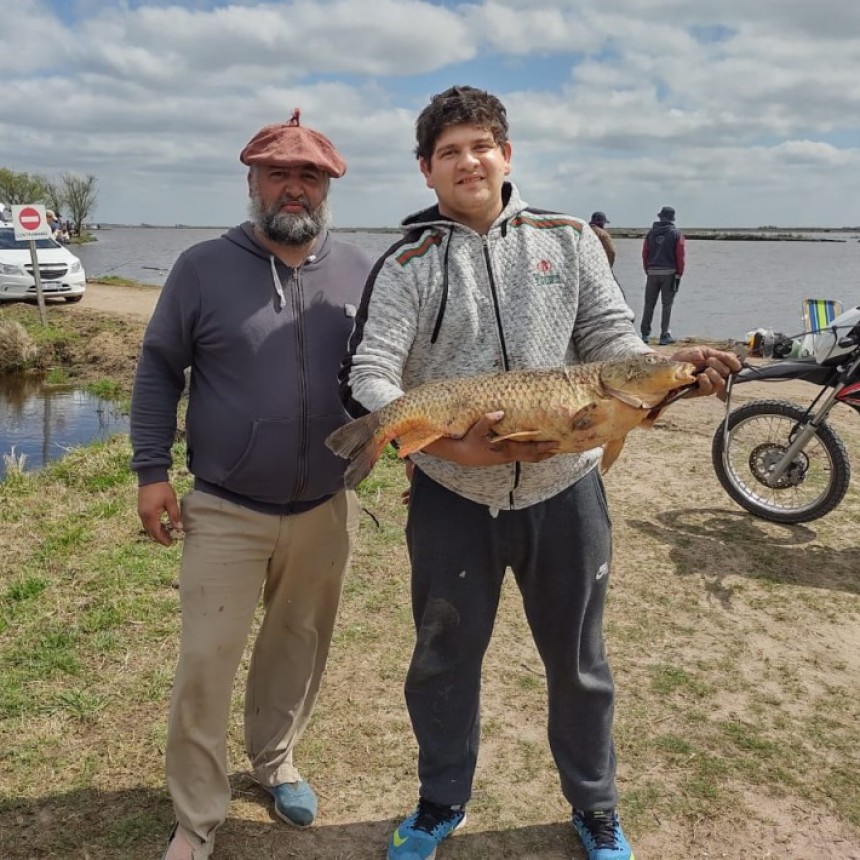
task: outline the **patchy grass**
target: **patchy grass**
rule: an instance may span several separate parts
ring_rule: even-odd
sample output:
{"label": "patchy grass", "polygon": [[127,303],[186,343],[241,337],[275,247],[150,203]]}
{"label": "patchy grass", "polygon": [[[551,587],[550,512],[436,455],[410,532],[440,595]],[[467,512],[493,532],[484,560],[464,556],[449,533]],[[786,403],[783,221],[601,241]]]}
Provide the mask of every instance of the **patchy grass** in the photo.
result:
{"label": "patchy grass", "polygon": [[0,321],[16,322],[22,327],[34,344],[36,353],[29,359],[27,369],[42,373],[53,373],[66,382],[104,384],[106,379],[119,392],[130,394],[136,362],[144,329],[144,323],[116,316],[88,311],[77,305],[51,305],[48,309],[48,326],[41,326],[35,307],[24,303],[14,303],[0,306]]}
{"label": "patchy grass", "polygon": [[[719,403],[695,401],[676,405],[655,431],[634,433],[606,480],[615,533],[615,557],[606,619],[607,642],[617,686],[616,733],[622,816],[638,856],[665,858],[857,858],[860,841],[860,575],[857,522],[860,500],[854,487],[834,514],[809,526],[787,528],[744,515],[723,495],[707,461],[710,436],[719,421]],[[180,623],[175,583],[181,546],[157,547],[140,532],[126,436],[80,450],[37,473],[14,472],[0,486],[0,832],[0,857],[76,860],[159,857],[172,815],[163,777],[165,724]],[[402,467],[389,451],[359,491],[364,513],[352,570],[346,584],[327,675],[311,726],[296,759],[321,796],[320,826],[300,833],[275,821],[268,800],[246,775],[242,735],[242,683],[250,654],[246,655],[235,686],[227,747],[234,800],[218,839],[216,859],[379,860],[392,824],[416,801],[415,746],[401,693],[413,639],[405,546]],[[439,849],[439,860],[513,859],[582,860],[546,741],[546,684],[511,577],[504,585],[496,630],[485,661],[482,746],[468,826]],[[860,450],[860,425],[852,415],[838,426],[850,450]],[[90,381],[112,378],[103,368],[81,374]],[[190,484],[181,466],[173,475],[180,492]]]}
{"label": "patchy grass", "polygon": [[92,279],[95,282],[108,285],[115,286],[144,287],[156,287],[160,286],[136,280],[114,275],[98,275]]}

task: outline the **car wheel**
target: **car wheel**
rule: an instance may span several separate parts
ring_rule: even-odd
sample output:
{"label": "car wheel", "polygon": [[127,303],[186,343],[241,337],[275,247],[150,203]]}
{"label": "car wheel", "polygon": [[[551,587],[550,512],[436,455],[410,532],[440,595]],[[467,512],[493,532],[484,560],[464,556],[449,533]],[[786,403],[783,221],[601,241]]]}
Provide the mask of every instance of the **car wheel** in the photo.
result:
{"label": "car wheel", "polygon": [[63,297],[67,303],[75,303],[81,301],[83,297],[82,295],[77,295],[75,296],[69,296]]}

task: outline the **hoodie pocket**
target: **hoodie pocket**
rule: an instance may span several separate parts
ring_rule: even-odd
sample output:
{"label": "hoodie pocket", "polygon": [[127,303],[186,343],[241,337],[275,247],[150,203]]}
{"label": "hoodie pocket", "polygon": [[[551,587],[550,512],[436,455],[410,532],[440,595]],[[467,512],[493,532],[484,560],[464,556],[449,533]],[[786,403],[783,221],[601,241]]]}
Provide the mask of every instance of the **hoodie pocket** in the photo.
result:
{"label": "hoodie pocket", "polygon": [[244,452],[220,482],[221,486],[233,492],[261,502],[282,504],[293,501],[310,501],[334,494],[343,489],[343,475],[348,462],[332,453],[324,444],[327,436],[350,419],[341,412],[337,414],[313,415],[308,417],[308,431],[302,448],[301,419],[271,419],[254,421],[250,438]]}
{"label": "hoodie pocket", "polygon": [[225,489],[261,502],[282,504],[293,500],[297,485],[301,455],[300,447],[301,423],[298,419],[268,419],[254,421],[248,444],[239,458],[219,482]]}

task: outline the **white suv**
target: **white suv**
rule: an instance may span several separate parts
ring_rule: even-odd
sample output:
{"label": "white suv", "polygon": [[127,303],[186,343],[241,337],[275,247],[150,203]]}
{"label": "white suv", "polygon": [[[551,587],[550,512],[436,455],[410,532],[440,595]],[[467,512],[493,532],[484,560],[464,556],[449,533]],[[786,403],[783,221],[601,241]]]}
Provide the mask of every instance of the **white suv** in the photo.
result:
{"label": "white suv", "polygon": [[[85,293],[86,277],[81,261],[64,247],[52,239],[35,239],[42,288],[45,298],[62,297],[68,302],[79,302]],[[36,298],[36,291],[29,241],[15,239],[13,226],[0,222],[0,301]]]}

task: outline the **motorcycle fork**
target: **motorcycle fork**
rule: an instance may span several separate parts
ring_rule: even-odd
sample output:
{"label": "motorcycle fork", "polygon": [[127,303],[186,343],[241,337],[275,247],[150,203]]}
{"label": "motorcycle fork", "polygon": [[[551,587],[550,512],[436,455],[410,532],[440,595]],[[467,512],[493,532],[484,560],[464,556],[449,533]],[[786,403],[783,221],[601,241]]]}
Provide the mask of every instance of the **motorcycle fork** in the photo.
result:
{"label": "motorcycle fork", "polygon": [[783,456],[775,463],[768,475],[769,483],[775,484],[789,468],[797,456],[825,422],[829,413],[837,401],[837,397],[844,385],[839,385],[831,390],[819,409],[813,415],[812,410],[822,393],[817,396],[807,411],[807,419],[801,424],[796,425],[794,437]]}

